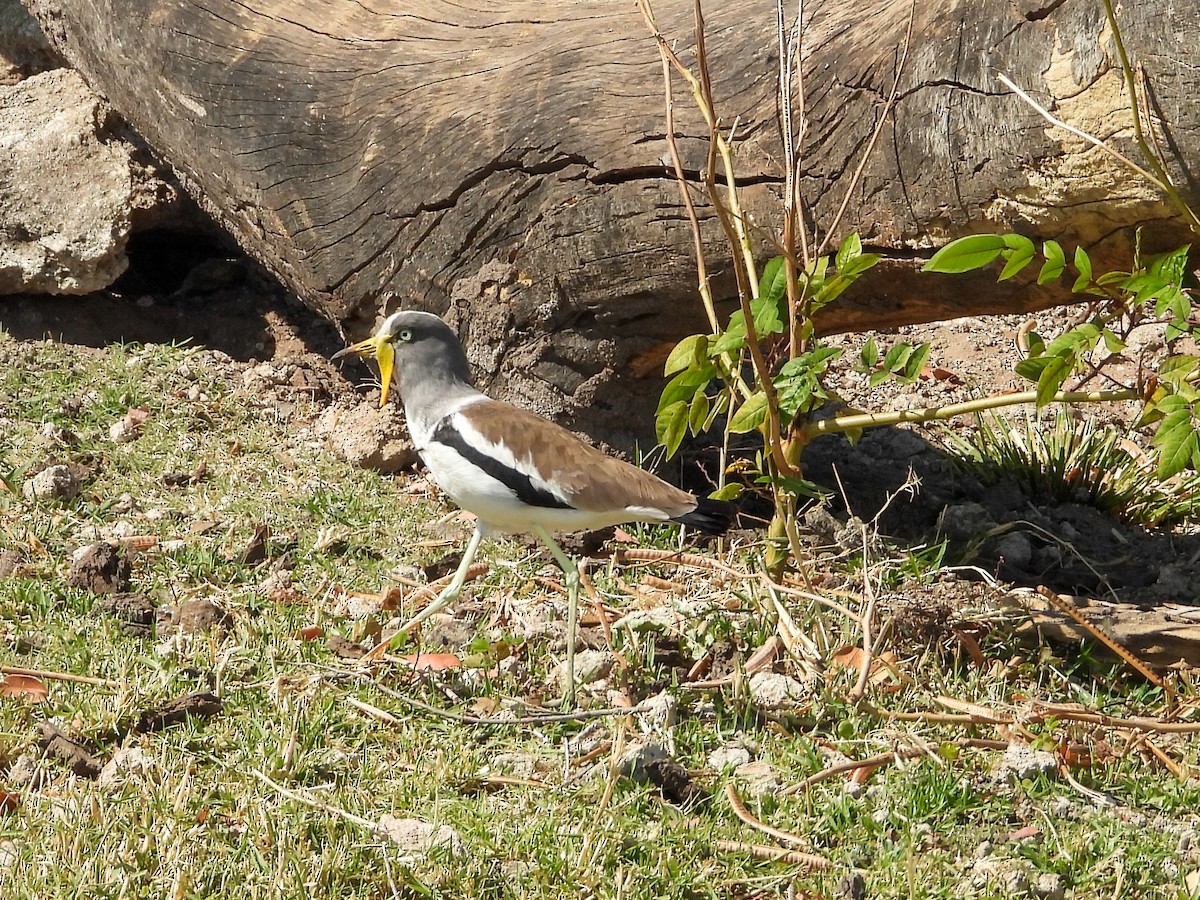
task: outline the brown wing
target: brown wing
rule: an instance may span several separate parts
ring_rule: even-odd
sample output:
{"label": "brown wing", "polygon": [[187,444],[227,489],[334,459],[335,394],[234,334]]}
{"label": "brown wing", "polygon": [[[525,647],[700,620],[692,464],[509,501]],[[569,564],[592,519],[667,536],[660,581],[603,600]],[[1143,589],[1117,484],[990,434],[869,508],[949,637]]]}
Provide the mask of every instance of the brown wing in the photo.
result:
{"label": "brown wing", "polygon": [[664,518],[682,515],[696,508],[696,498],[646,471],[603,453],[560,426],[526,410],[498,401],[488,399],[468,406],[459,412],[490,443],[507,447],[517,464],[541,480],[550,484],[575,508],[596,512],[637,507],[663,511]]}

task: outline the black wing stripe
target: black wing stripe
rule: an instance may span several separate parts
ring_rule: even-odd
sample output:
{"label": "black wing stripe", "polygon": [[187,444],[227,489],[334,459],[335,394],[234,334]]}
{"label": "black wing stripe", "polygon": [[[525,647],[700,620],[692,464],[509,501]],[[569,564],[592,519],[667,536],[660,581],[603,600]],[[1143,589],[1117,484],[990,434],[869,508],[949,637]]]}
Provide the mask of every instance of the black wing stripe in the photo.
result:
{"label": "black wing stripe", "polygon": [[439,422],[430,439],[453,450],[470,463],[511,490],[519,501],[529,506],[549,508],[572,509],[571,505],[544,488],[534,485],[529,475],[509,466],[469,444],[450,421],[448,416]]}

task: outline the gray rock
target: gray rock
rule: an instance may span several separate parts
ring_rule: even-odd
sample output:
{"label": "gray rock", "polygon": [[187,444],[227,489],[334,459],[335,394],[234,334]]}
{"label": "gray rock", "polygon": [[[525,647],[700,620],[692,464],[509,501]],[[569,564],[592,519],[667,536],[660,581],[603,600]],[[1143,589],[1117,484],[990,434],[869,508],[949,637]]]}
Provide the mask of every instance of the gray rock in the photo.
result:
{"label": "gray rock", "polygon": [[792,677],[778,673],[758,672],[750,676],[749,683],[750,696],[756,705],[766,709],[776,709],[790,707],[809,698],[811,694],[810,687]]}
{"label": "gray rock", "polygon": [[1064,900],[1065,894],[1065,884],[1062,876],[1054,873],[1041,873],[1031,886],[1031,893],[1042,900]]}
{"label": "gray rock", "polygon": [[0,84],[11,85],[31,76],[63,65],[61,58],[54,52],[36,20],[26,11],[18,0],[0,0]]}
{"label": "gray rock", "polygon": [[1054,754],[1017,743],[1010,743],[996,770],[997,777],[1009,781],[1031,780],[1042,775],[1052,775],[1057,772],[1058,766],[1057,758]]}
{"label": "gray rock", "polygon": [[0,293],[85,294],[111,285],[127,268],[126,243],[131,229],[132,193],[132,147],[105,134],[109,111],[73,69],[55,69],[0,90]]}
{"label": "gray rock", "polygon": [[716,749],[710,753],[707,760],[709,767],[719,771],[736,768],[750,763],[752,759],[751,753],[744,745],[734,743],[725,745]]}
{"label": "gray rock", "polygon": [[1012,532],[1002,537],[995,543],[994,551],[1008,566],[1027,571],[1033,557],[1033,546],[1028,536],[1021,532]]}
{"label": "gray rock", "polygon": [[375,831],[401,849],[401,863],[410,865],[420,861],[435,850],[453,857],[462,857],[466,851],[461,837],[457,831],[445,825],[438,825],[411,818],[404,819],[385,814],[378,821]]}
{"label": "gray rock", "polygon": [[[574,678],[576,686],[590,684],[605,678],[611,671],[616,662],[615,657],[609,650],[585,650],[576,654],[574,662]],[[561,690],[565,691],[569,690],[567,666],[565,659],[555,668],[553,676],[554,683],[559,685]]]}
{"label": "gray rock", "polygon": [[38,473],[24,483],[22,489],[23,495],[29,499],[52,500],[64,500],[73,498],[78,494],[79,484],[70,468],[65,465],[52,465]]}

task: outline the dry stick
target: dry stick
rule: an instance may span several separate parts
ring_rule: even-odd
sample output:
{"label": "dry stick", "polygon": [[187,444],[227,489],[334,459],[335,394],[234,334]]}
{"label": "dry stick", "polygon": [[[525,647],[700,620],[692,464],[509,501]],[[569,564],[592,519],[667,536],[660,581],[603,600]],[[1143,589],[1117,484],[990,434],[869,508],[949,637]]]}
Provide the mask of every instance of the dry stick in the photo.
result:
{"label": "dry stick", "polygon": [[731,840],[719,839],[713,842],[713,847],[724,852],[745,853],[760,860],[803,865],[820,869],[828,869],[833,865],[829,860],[808,853],[771,846]]}
{"label": "dry stick", "polygon": [[1088,620],[1067,597],[1059,594],[1040,584],[1036,589],[1037,593],[1083,628],[1097,640],[1102,643],[1129,665],[1158,687],[1170,691],[1165,681],[1137,656]]}
{"label": "dry stick", "polygon": [[305,805],[340,817],[350,822],[361,826],[374,832],[378,830],[379,823],[359,816],[316,799],[284,787],[259,770],[251,769],[249,773],[283,796]]}
{"label": "dry stick", "polygon": [[[820,771],[789,787],[785,788],[778,792],[778,796],[789,796],[804,791],[813,786],[841,774],[859,769],[878,767],[889,763],[926,756],[939,750],[944,744],[931,742],[914,747],[900,749],[865,759],[837,764]],[[1008,748],[1008,742],[973,738],[961,738],[953,743],[961,747],[973,747],[982,749],[999,750]]]}
{"label": "dry stick", "polygon": [[[776,828],[755,817],[746,807],[737,792],[736,788],[731,782],[727,782],[725,786],[726,796],[736,816],[744,823],[783,842],[799,846],[807,843],[802,837]],[[817,855],[811,855],[810,860],[807,864],[817,868],[826,869],[832,867],[832,861]]]}
{"label": "dry stick", "polygon": [[1136,142],[1144,157],[1154,169],[1161,188],[1176,208],[1189,222],[1190,227],[1194,230],[1200,229],[1200,222],[1195,213],[1177,191],[1159,156],[1152,151],[1147,141],[1143,130],[1134,70],[1127,53],[1115,11],[1111,0],[1103,0],[1107,17],[1128,93]]}
{"label": "dry stick", "polygon": [[632,715],[642,711],[641,707],[619,707],[591,710],[580,710],[564,713],[550,713],[528,716],[505,718],[492,718],[456,713],[438,708],[395,691],[365,676],[359,676],[371,683],[380,692],[407,705],[459,724],[508,726],[545,724],[596,718]]}
{"label": "dry stick", "polygon": [[1132,171],[1144,178],[1157,188],[1170,196],[1171,188],[1157,177],[1099,139],[1056,117],[1017,85],[1004,74],[998,72],[995,77],[1051,123],[1071,133],[1115,158]]}
{"label": "dry stick", "polygon": [[47,670],[25,668],[4,666],[0,666],[0,674],[11,675],[20,675],[53,680],[79,683],[97,686],[116,688],[122,687],[121,682],[113,680],[90,676],[85,676]]}

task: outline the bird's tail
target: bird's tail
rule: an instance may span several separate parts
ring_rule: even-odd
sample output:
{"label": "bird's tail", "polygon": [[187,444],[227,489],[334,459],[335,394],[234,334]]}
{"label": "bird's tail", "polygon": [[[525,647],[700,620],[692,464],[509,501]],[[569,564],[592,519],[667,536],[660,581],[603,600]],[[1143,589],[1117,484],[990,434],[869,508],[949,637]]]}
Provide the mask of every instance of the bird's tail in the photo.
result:
{"label": "bird's tail", "polygon": [[702,497],[698,499],[696,507],[689,512],[671,519],[675,522],[693,527],[707,534],[718,535],[725,533],[732,523],[736,510],[736,505],[728,501],[711,499]]}

